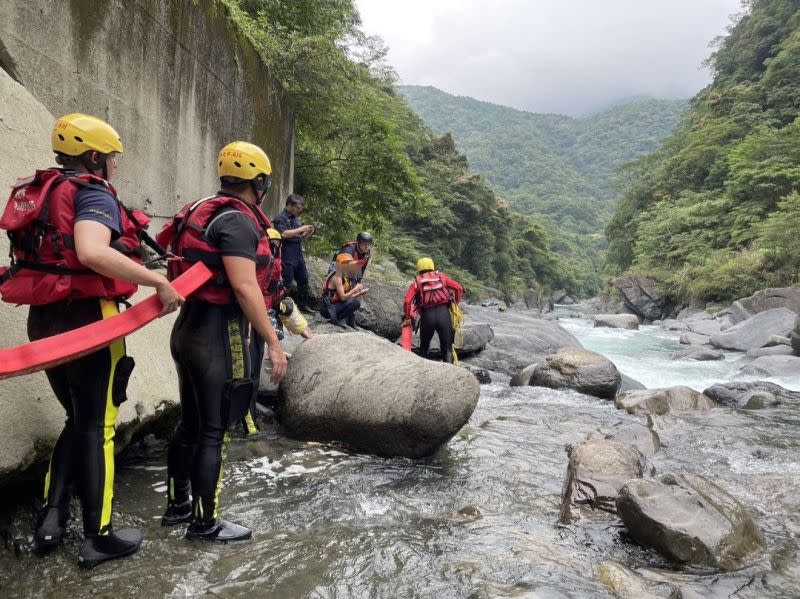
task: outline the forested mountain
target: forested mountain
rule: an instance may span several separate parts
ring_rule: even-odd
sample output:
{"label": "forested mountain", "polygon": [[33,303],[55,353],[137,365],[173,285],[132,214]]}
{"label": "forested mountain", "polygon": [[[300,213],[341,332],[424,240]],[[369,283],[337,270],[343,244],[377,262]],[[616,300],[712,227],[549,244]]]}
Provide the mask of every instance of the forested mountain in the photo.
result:
{"label": "forested mountain", "polygon": [[307,219],[323,223],[321,234],[311,238],[308,250],[328,257],[335,247],[364,228],[376,232],[376,254],[391,256],[404,271],[411,272],[418,257],[427,255],[464,282],[470,292],[492,286],[512,295],[528,287],[565,288],[574,295],[587,295],[597,290],[599,280],[584,248],[565,249],[563,239],[551,233],[543,220],[514,213],[481,177],[470,174],[467,158],[457,151],[451,135],[436,135],[394,90],[395,75],[384,61],[385,51],[380,40],[366,37],[359,29],[359,16],[352,0],[219,0],[282,83],[296,110],[295,189],[307,198]]}
{"label": "forested mountain", "polygon": [[750,0],[747,13],[733,26],[709,61],[715,74],[712,84],[692,99],[677,132],[656,152],[640,159],[627,169],[624,195],[606,232],[610,241],[609,265],[616,270],[635,269],[658,277],[672,295],[685,300],[729,300],[748,294],[761,287],[800,284],[800,0]]}
{"label": "forested mountain", "polygon": [[598,232],[613,210],[616,193],[612,188],[612,181],[619,166],[658,148],[662,140],[672,133],[686,104],[684,100],[635,99],[586,118],[576,119],[561,115],[531,113],[466,97],[454,96],[432,87],[400,86],[399,91],[436,132],[452,132],[460,149],[467,154],[472,169],[485,175],[490,185],[506,198],[514,209],[526,214],[545,214],[570,231],[586,234]]}

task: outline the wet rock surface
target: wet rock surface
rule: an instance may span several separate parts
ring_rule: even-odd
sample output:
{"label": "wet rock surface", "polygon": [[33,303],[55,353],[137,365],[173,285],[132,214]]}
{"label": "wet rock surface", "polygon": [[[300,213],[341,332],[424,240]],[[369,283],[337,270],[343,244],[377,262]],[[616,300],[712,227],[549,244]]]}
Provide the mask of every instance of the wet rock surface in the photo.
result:
{"label": "wet rock surface", "polygon": [[651,457],[657,453],[661,448],[661,443],[659,435],[651,428],[643,424],[636,422],[632,422],[617,427],[606,435],[607,439],[618,441],[634,447],[642,453],[647,458]]}
{"label": "wet rock surface", "polygon": [[600,314],[595,316],[594,317],[594,326],[597,327],[620,328],[621,329],[638,330],[639,326],[639,319],[637,316],[630,314]]}
{"label": "wet rock surface", "polygon": [[292,355],[287,376],[280,388],[282,403],[279,412],[281,423],[290,435],[299,439],[342,442],[360,451],[391,456],[420,457],[431,455],[451,438],[466,423],[476,406],[479,393],[479,382],[465,369],[442,363],[422,359],[384,340],[362,333],[348,333],[339,335],[319,335],[301,344]]}
{"label": "wet rock surface", "polygon": [[710,343],[719,348],[740,351],[764,347],[773,335],[785,335],[792,327],[797,316],[795,312],[783,307],[779,307],[761,312],[725,330],[710,337]]}
{"label": "wet rock surface", "polygon": [[765,546],[764,535],[742,504],[720,487],[698,475],[666,473],[653,479],[631,480],[622,487],[616,502],[618,513],[632,538],[641,545],[654,549],[673,563],[733,570],[745,564],[746,560]]}
{"label": "wet rock surface", "polygon": [[535,386],[542,386],[556,389],[565,388],[573,389],[579,392],[603,398],[611,399],[615,397],[621,383],[621,375],[611,361],[599,354],[580,348],[566,348],[556,351],[536,366],[528,384]]}
{"label": "wet rock surface", "polygon": [[[793,402],[800,403],[800,391],[791,391],[777,384],[767,381],[756,381],[754,382],[733,382],[714,385],[704,390],[704,394],[720,405],[732,408],[745,408],[750,409],[759,403],[767,403],[761,407]],[[746,407],[750,404],[750,408]]]}
{"label": "wet rock surface", "polygon": [[639,414],[662,415],[672,412],[689,411],[706,411],[714,408],[715,404],[712,400],[703,394],[685,386],[676,386],[671,388],[628,391],[617,396],[615,403],[617,408],[624,409],[631,414]]}
{"label": "wet rock surface", "polygon": [[641,453],[625,443],[619,441],[604,439],[590,439],[568,450],[569,460],[561,500],[560,520],[566,523],[572,522],[579,518],[579,512],[575,509],[583,506],[593,510],[613,513],[617,510],[615,502],[619,491],[628,480],[642,477],[646,468],[646,461]]}
{"label": "wet rock surface", "polygon": [[730,315],[734,323],[742,322],[762,312],[777,308],[786,308],[800,315],[800,288],[769,288],[756,292],[751,296],[737,300],[730,306]]}
{"label": "wet rock surface", "polygon": [[740,370],[740,373],[748,375],[773,377],[777,376],[786,377],[800,376],[800,357],[794,356],[779,355],[775,356],[766,356],[755,359],[752,363],[744,365]]}
{"label": "wet rock surface", "polygon": [[725,360],[724,354],[709,348],[700,346],[690,346],[689,348],[673,354],[674,359],[684,360],[707,361]]}

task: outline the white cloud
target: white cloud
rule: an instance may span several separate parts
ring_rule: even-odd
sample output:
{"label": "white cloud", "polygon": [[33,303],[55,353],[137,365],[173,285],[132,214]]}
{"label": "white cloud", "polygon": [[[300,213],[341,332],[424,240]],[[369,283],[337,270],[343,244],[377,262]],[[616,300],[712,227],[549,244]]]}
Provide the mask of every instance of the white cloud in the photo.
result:
{"label": "white cloud", "polygon": [[700,64],[710,53],[709,42],[725,31],[730,15],[740,11],[740,0],[496,0],[492,3],[475,0],[407,0],[401,3],[384,0],[357,0],[366,32],[382,36],[389,46],[389,59],[404,83],[432,85],[450,92],[534,111],[579,114],[593,111],[627,96],[690,97],[710,81],[710,75]]}

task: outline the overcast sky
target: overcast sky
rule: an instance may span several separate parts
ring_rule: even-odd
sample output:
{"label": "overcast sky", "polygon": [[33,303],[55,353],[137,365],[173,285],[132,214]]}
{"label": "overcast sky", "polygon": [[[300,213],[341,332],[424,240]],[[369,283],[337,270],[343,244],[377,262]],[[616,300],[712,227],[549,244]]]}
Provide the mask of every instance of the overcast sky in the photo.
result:
{"label": "overcast sky", "polygon": [[453,94],[469,96],[530,111],[582,115],[601,109],[621,99],[641,95],[663,98],[691,97],[710,81],[710,72],[700,65],[711,52],[709,42],[726,31],[731,15],[741,12],[740,0],[493,0],[357,0],[366,33],[380,35],[389,47],[389,61],[400,76],[402,83],[435,86]]}

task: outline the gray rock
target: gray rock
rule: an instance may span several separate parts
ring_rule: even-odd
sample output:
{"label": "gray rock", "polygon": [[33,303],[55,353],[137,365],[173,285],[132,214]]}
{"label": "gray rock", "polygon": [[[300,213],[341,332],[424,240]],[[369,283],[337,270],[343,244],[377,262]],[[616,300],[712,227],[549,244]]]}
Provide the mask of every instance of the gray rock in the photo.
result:
{"label": "gray rock", "polygon": [[658,282],[654,279],[636,275],[620,277],[613,282],[614,286],[621,294],[625,307],[645,321],[650,322],[655,320],[667,318],[673,313],[674,307],[673,303],[665,297],[658,289]]}
{"label": "gray rock", "polygon": [[721,332],[721,322],[714,320],[687,320],[686,324],[690,332],[708,336]]}
{"label": "gray rock", "polygon": [[531,364],[539,362],[552,352],[563,347],[580,347],[579,341],[555,321],[545,320],[531,320],[529,314],[512,310],[499,313],[496,309],[471,306],[469,318],[475,322],[485,322],[492,326],[494,337],[481,352],[465,358],[464,361],[472,365],[512,376]]}
{"label": "gray rock", "polygon": [[523,369],[511,377],[510,386],[514,387],[523,386],[528,386],[530,382],[531,377],[535,368],[536,368],[537,364],[531,364]]}
{"label": "gray rock", "polygon": [[689,348],[672,354],[673,359],[684,360],[707,361],[715,361],[724,360],[725,356],[720,352],[715,351],[709,348],[698,346],[690,346]]}
{"label": "gray rock", "polygon": [[616,501],[618,513],[633,540],[645,547],[654,549],[675,564],[702,566],[732,570],[740,568],[751,555],[766,547],[763,534],[745,508],[733,497],[717,485],[699,476],[687,474],[664,474],[654,479],[635,479],[627,482],[622,488]]}
{"label": "gray rock", "polygon": [[758,358],[751,363],[744,366],[738,371],[742,374],[757,376],[779,377],[800,376],[800,357],[794,356],[767,356]]}
{"label": "gray rock", "polygon": [[764,347],[771,347],[783,345],[786,346],[791,347],[791,341],[789,337],[778,335],[772,335]]}
{"label": "gray rock", "polygon": [[[665,581],[649,580],[634,570],[614,562],[606,561],[598,564],[596,568],[596,580],[605,587],[617,599],[696,599],[694,595],[690,597],[681,592],[675,585]],[[698,595],[697,599],[701,599]]]}
{"label": "gray rock", "polygon": [[731,319],[736,323],[742,322],[762,312],[777,308],[787,308],[796,314],[800,313],[800,288],[770,288],[757,292],[749,297],[738,300],[731,305],[730,310]]}
{"label": "gray rock", "polygon": [[346,333],[338,335],[319,335],[302,343],[292,355],[287,376],[280,388],[282,403],[279,413],[282,424],[291,436],[307,440],[343,442],[359,451],[391,456],[420,457],[431,455],[451,438],[467,422],[477,403],[480,387],[474,376],[466,369],[422,359],[376,336],[360,333]]}
{"label": "gray rock", "polygon": [[753,393],[769,394],[779,402],[795,402],[800,403],[800,391],[791,391],[774,383],[766,381],[742,382],[737,381],[721,384],[715,384],[702,392],[718,404],[732,408],[743,408],[748,402]]}
{"label": "gray rock", "polygon": [[646,386],[638,381],[626,375],[621,373],[621,377],[622,381],[617,393],[633,390],[641,390],[646,389]]}
{"label": "gray rock", "polygon": [[594,317],[594,327],[603,327],[638,330],[639,326],[639,320],[636,315],[628,314],[599,314]]}
{"label": "gray rock", "polygon": [[756,390],[746,393],[743,397],[743,402],[742,409],[749,410],[754,410],[777,406],[781,403],[772,393],[765,391]]}
{"label": "gray rock", "polygon": [[[461,334],[456,336],[454,347],[460,360],[483,350],[488,343],[494,338],[494,333],[490,325],[483,323],[472,323],[468,322],[463,325]],[[429,350],[429,358],[434,359],[441,359],[441,350],[438,335],[434,335]],[[419,331],[412,336],[412,346],[418,349],[420,341]]]}
{"label": "gray rock", "polygon": [[614,513],[616,510],[615,503],[619,490],[629,479],[642,477],[646,468],[646,461],[641,453],[625,443],[604,439],[588,439],[579,445],[568,450],[569,460],[566,477],[562,491],[560,517],[562,522],[568,523],[578,519],[578,512],[575,508],[585,506],[591,509]]}
{"label": "gray rock", "polygon": [[800,317],[798,317],[795,322],[793,330],[790,336],[790,343],[796,355],[800,356]]}
{"label": "gray rock", "polygon": [[606,435],[606,439],[618,441],[634,447],[642,453],[647,458],[651,457],[660,450],[661,444],[659,435],[649,427],[637,422],[631,422],[618,427],[613,430]]}
{"label": "gray rock", "polygon": [[784,335],[791,330],[797,314],[786,308],[780,307],[760,312],[748,319],[743,321],[724,331],[711,336],[710,340],[711,344],[718,348],[742,351],[750,349],[763,347],[769,340],[772,335]]}
{"label": "gray rock", "polygon": [[674,331],[689,331],[687,323],[673,319],[667,319],[662,321],[661,325],[665,330]]}
{"label": "gray rock", "polygon": [[755,359],[767,356],[793,355],[794,351],[791,347],[784,345],[777,345],[749,350],[746,353],[746,358]]}
{"label": "gray rock", "polygon": [[480,384],[490,384],[492,383],[490,372],[484,369],[473,367],[467,364],[463,366],[476,378]]}
{"label": "gray rock", "polygon": [[686,332],[681,335],[679,339],[679,343],[686,345],[703,345],[708,344],[709,340],[708,336],[690,332]]}
{"label": "gray rock", "polygon": [[556,389],[567,388],[587,394],[609,399],[614,398],[621,384],[621,376],[612,362],[600,354],[580,348],[563,348],[552,354],[536,366],[530,380],[530,385],[547,387]]}
{"label": "gray rock", "polygon": [[686,386],[676,386],[668,388],[628,391],[617,396],[615,404],[618,409],[624,409],[631,414],[641,414],[662,415],[676,411],[687,411],[691,410],[704,411],[714,408],[715,404],[710,398]]}

